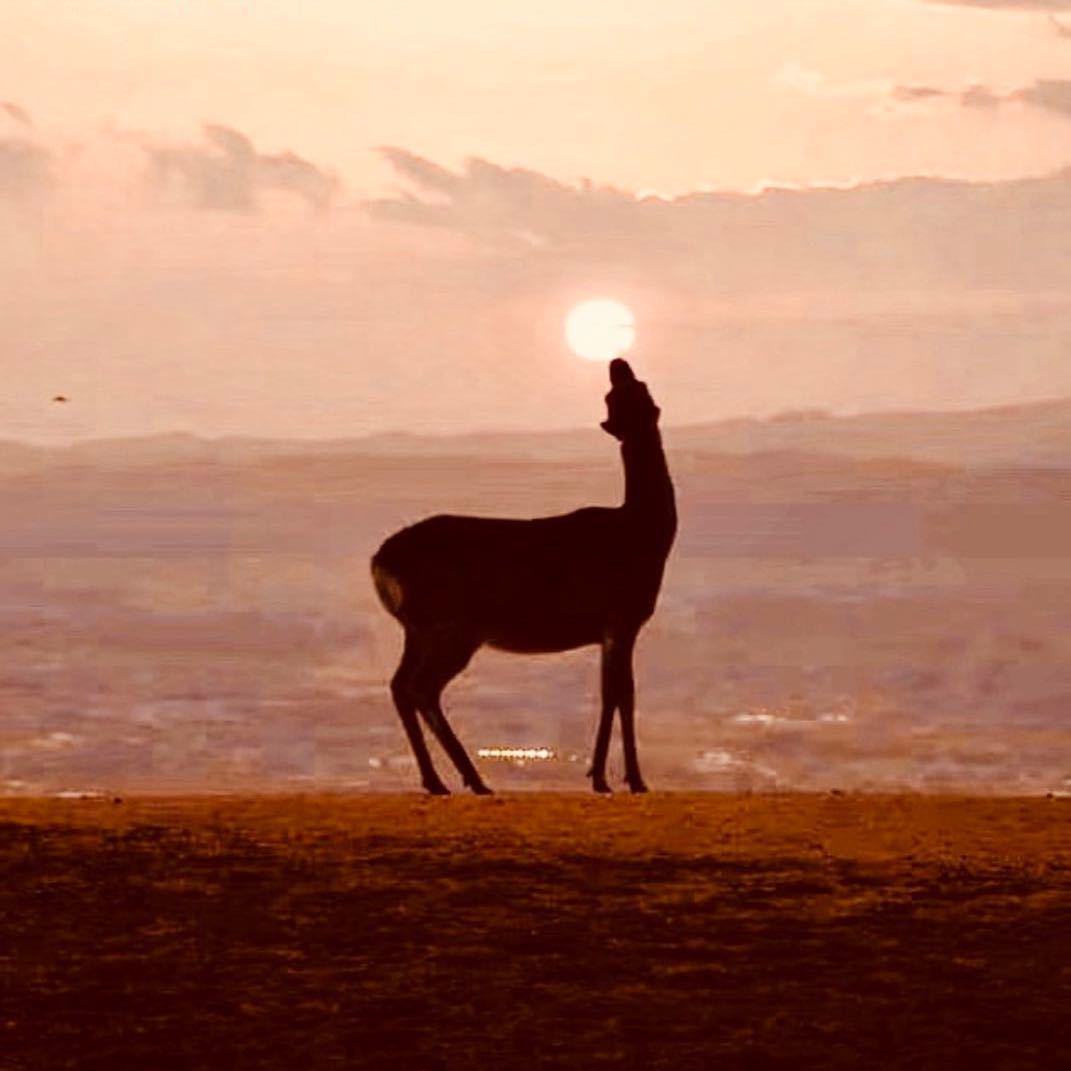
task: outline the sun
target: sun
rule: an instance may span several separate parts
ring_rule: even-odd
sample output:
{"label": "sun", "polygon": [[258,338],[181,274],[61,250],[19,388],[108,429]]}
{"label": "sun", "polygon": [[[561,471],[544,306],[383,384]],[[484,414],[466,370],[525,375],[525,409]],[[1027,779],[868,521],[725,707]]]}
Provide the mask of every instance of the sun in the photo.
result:
{"label": "sun", "polygon": [[630,309],[620,302],[610,299],[595,299],[582,302],[572,307],[567,316],[565,326],[565,335],[568,346],[578,357],[594,361],[608,361],[621,356],[631,348],[635,341],[635,319]]}

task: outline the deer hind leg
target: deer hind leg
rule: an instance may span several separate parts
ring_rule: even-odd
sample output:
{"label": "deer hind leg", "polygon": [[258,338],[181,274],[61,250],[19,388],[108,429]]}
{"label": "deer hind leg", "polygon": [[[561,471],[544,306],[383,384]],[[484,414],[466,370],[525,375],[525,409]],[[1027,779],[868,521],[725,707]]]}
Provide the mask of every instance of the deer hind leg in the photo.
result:
{"label": "deer hind leg", "polygon": [[448,795],[449,791],[436,772],[423,737],[417,713],[417,699],[415,689],[415,673],[418,666],[419,657],[412,635],[407,631],[402,659],[391,682],[391,693],[419,769],[424,789],[434,795]]}
{"label": "deer hind leg", "polygon": [[459,772],[465,785],[478,795],[492,794],[446,719],[441,704],[441,694],[446,685],[466,667],[480,644],[452,637],[442,639],[439,643],[426,642],[417,672],[417,703],[425,721]]}

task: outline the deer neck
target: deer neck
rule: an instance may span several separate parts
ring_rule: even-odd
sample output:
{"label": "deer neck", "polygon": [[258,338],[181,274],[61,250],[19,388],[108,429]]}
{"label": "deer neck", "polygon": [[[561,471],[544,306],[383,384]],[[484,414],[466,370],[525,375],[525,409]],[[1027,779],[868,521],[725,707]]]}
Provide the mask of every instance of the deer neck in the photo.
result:
{"label": "deer neck", "polygon": [[653,428],[648,434],[625,441],[621,447],[625,478],[625,498],[623,509],[628,518],[659,542],[665,542],[667,552],[675,534],[677,521],[674,491],[659,432]]}

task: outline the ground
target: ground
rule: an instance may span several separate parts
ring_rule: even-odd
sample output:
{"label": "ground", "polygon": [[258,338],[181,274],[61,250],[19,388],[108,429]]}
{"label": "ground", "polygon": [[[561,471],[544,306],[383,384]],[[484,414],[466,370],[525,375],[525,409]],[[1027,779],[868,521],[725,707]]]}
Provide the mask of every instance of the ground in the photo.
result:
{"label": "ground", "polygon": [[0,1069],[249,1068],[702,1068],[1054,1068],[1071,1064],[1071,800],[822,794],[655,794],[642,798],[530,793],[479,799],[430,800],[407,794],[0,801]]}

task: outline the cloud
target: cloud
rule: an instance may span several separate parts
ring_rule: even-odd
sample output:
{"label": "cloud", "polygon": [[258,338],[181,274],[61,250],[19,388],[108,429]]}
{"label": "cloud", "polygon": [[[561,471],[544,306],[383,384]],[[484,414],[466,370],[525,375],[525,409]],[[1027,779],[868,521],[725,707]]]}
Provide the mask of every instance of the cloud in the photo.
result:
{"label": "cloud", "polygon": [[1007,99],[1024,103],[1066,116],[1071,117],[1071,80],[1046,79],[1037,81],[1031,86],[1017,90],[1010,94]]}
{"label": "cloud", "polygon": [[540,173],[473,159],[457,172],[398,148],[385,154],[408,186],[396,196],[367,203],[372,217],[449,230],[468,236],[488,255],[502,256],[504,249],[532,275],[542,265],[566,276],[665,281],[718,293],[897,288],[1031,289],[1070,284],[1071,169],[1047,177],[988,183],[914,177],[841,188],[768,189],[758,194],[696,192],[669,199],[639,196],[613,188],[563,183]]}
{"label": "cloud", "polygon": [[52,177],[51,165],[52,161],[51,154],[45,149],[23,138],[0,139],[0,197],[20,197],[40,191],[51,185]]}
{"label": "cloud", "polygon": [[20,125],[26,127],[33,127],[33,122],[31,116],[24,108],[17,104],[9,101],[0,101],[0,110],[7,115],[9,119],[13,120]]}
{"label": "cloud", "polygon": [[337,191],[338,181],[335,175],[289,151],[276,154],[261,154],[246,135],[232,128],[216,124],[207,124],[202,128],[206,144],[175,147],[143,146],[150,155],[152,180],[160,187],[168,187],[178,182],[199,208],[226,211],[249,211],[255,208],[260,194],[272,190],[283,190],[295,194],[316,210],[326,210]]}
{"label": "cloud", "polygon": [[923,108],[929,106],[950,105],[978,111],[995,111],[1004,101],[1019,100],[1025,103],[1040,104],[1032,92],[1000,94],[984,84],[973,84],[964,89],[956,89],[924,84],[896,84],[888,80],[875,79],[850,81],[841,83],[831,82],[822,74],[794,64],[789,64],[781,69],[777,77],[783,85],[809,96],[829,99],[850,98],[871,102],[867,112],[873,115],[899,114],[905,109]]}
{"label": "cloud", "polygon": [[964,90],[952,90],[934,86],[900,85],[894,86],[889,95],[896,102],[911,104],[922,104],[940,101],[953,101],[966,108],[980,110],[996,109],[1005,100],[1012,98],[1007,95],[999,95],[983,84],[974,84]]}
{"label": "cloud", "polygon": [[[819,72],[791,63],[781,68],[776,77],[783,86],[812,97],[870,99],[876,101],[874,112],[880,114],[894,109],[896,105],[919,106],[948,102],[979,111],[995,111],[1004,103],[1021,103],[1064,115],[1071,115],[1071,80],[1041,79],[1028,86],[1000,92],[987,85],[977,83],[961,89],[922,84],[895,84],[881,80],[858,80],[841,83],[832,82]],[[1071,38],[1071,28],[1066,28],[1057,22],[1063,34]]]}
{"label": "cloud", "polygon": [[924,0],[928,3],[943,6],[975,7],[980,9],[1036,12],[1071,10],[1071,0]]}
{"label": "cloud", "polygon": [[892,95],[895,99],[905,101],[917,101],[928,100],[947,96],[946,91],[935,87],[912,85],[898,85],[893,88]]}
{"label": "cloud", "polygon": [[456,173],[403,149],[388,146],[380,151],[397,173],[418,191],[365,203],[369,214],[375,218],[428,226],[445,226],[488,241],[515,242],[526,245],[541,245],[550,241],[559,245],[595,238],[606,240],[618,224],[625,226],[634,214],[635,198],[613,188],[584,183],[575,188],[530,169],[502,167],[478,157],[469,158],[461,171]]}
{"label": "cloud", "polygon": [[964,90],[953,90],[936,87],[902,85],[894,87],[890,95],[895,101],[911,103],[924,103],[939,100],[951,100],[966,108],[978,110],[996,110],[1006,103],[1021,103],[1071,118],[1071,80],[1055,79],[1041,79],[1029,86],[1002,93],[982,84],[975,84]]}
{"label": "cloud", "polygon": [[460,188],[463,180],[444,168],[401,148],[387,146],[380,149],[382,155],[400,175],[410,179],[425,189],[449,194]]}
{"label": "cloud", "polygon": [[978,110],[992,110],[998,108],[1002,98],[988,87],[981,84],[976,84],[959,94],[958,98],[963,107]]}
{"label": "cloud", "polygon": [[953,90],[938,86],[919,84],[897,84],[881,79],[856,80],[842,83],[831,82],[822,74],[794,64],[788,64],[778,73],[777,80],[787,87],[810,96],[830,99],[851,98],[874,101],[871,114],[884,114],[898,110],[897,105],[920,106],[942,102],[954,102],[968,108],[980,110],[996,109],[1004,98],[986,86],[979,84],[972,85],[965,90]]}
{"label": "cloud", "polygon": [[52,153],[33,139],[32,130],[33,124],[29,113],[19,105],[8,101],[0,101],[0,119],[5,119],[0,128],[7,126],[15,129],[15,134],[0,137],[0,198],[20,198],[43,190],[52,185]]}

